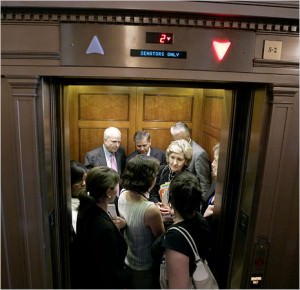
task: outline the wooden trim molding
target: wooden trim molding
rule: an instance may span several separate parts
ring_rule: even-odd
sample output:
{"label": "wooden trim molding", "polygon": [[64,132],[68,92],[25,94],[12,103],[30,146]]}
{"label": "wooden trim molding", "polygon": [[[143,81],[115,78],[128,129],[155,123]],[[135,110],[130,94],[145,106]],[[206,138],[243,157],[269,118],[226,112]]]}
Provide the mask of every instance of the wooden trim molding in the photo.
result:
{"label": "wooden trim molding", "polygon": [[[6,79],[9,89],[3,97],[5,100],[5,107],[11,110],[11,114],[4,120],[15,125],[6,132],[6,142],[10,142],[14,146],[14,150],[9,153],[10,162],[14,164],[15,169],[12,175],[5,179],[7,183],[14,183],[16,188],[8,192],[3,193],[5,200],[2,207],[5,211],[5,224],[12,224],[16,227],[14,237],[9,234],[11,229],[7,228],[5,230],[6,245],[8,245],[7,254],[10,259],[9,263],[19,265],[19,267],[12,267],[7,271],[12,288],[47,288],[47,276],[49,272],[47,264],[45,245],[45,230],[43,220],[43,205],[41,191],[41,173],[39,163],[39,143],[38,136],[37,109],[38,87],[40,82],[40,78],[36,76],[7,76]],[[18,256],[14,255],[15,248],[11,246],[16,244],[16,240],[18,240],[18,251],[23,253]],[[16,277],[15,271],[19,271],[21,266],[22,270]],[[14,196],[13,202],[8,196]]]}
{"label": "wooden trim molding", "polygon": [[271,95],[274,97],[270,100],[270,104],[279,104],[294,105],[294,104],[296,101],[296,94],[297,94],[299,90],[298,88],[278,86],[274,86],[271,90]]}
{"label": "wooden trim molding", "polygon": [[24,76],[12,76],[6,75],[6,78],[11,87],[12,92],[12,96],[17,97],[29,97],[27,96],[36,97],[38,96],[37,90],[39,83],[39,79],[38,77]]}

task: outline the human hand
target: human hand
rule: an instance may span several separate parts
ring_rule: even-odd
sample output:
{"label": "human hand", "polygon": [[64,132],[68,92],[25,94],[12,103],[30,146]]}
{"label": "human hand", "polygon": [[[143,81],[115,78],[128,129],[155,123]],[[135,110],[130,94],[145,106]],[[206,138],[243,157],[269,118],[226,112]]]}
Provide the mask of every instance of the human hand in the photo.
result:
{"label": "human hand", "polygon": [[112,219],[112,220],[116,226],[117,226],[119,230],[125,228],[127,224],[125,219],[121,217],[117,216],[113,218]]}
{"label": "human hand", "polygon": [[203,217],[207,217],[213,215],[213,213],[214,205],[210,204],[210,206],[209,204],[203,215]]}
{"label": "human hand", "polygon": [[159,208],[162,216],[169,215],[171,214],[171,208],[167,205],[164,204],[160,202],[159,202],[156,204]]}

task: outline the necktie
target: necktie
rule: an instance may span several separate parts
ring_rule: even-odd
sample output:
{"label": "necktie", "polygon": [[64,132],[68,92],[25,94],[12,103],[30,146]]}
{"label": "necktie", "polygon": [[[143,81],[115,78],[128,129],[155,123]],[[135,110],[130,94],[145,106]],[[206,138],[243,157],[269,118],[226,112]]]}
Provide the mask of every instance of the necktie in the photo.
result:
{"label": "necktie", "polygon": [[117,173],[118,171],[117,164],[116,163],[116,159],[114,154],[111,154],[111,160],[110,158],[111,164],[111,168],[115,170]]}
{"label": "necktie", "polygon": [[[114,154],[111,154],[110,160],[111,162],[111,168],[117,172],[118,172],[117,164],[116,163],[116,159]],[[119,196],[119,185],[118,183],[117,190],[117,196]]]}

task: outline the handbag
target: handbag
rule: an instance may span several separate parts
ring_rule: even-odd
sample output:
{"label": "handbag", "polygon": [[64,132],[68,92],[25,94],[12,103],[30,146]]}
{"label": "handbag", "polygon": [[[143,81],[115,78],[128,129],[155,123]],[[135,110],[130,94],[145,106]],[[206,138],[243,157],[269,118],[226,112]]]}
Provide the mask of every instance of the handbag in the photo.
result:
{"label": "handbag", "polygon": [[[217,282],[215,278],[208,265],[206,260],[204,260],[199,256],[196,245],[193,239],[187,230],[182,227],[173,227],[168,230],[176,230],[180,232],[185,238],[188,242],[194,254],[196,266],[196,270],[194,272],[191,280],[190,289],[219,289]],[[166,264],[165,257],[164,255],[160,267],[160,285],[162,289],[168,289],[168,283],[166,271]]]}

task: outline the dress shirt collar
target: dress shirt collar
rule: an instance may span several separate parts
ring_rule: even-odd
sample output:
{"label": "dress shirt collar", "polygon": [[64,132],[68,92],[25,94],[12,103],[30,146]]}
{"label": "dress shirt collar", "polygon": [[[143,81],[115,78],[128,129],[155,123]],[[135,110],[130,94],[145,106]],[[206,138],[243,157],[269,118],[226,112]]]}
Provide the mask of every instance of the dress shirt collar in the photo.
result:
{"label": "dress shirt collar", "polygon": [[112,154],[115,155],[115,153],[109,152],[106,148],[104,144],[103,143],[103,148],[105,155],[106,160],[110,160],[110,158]]}

